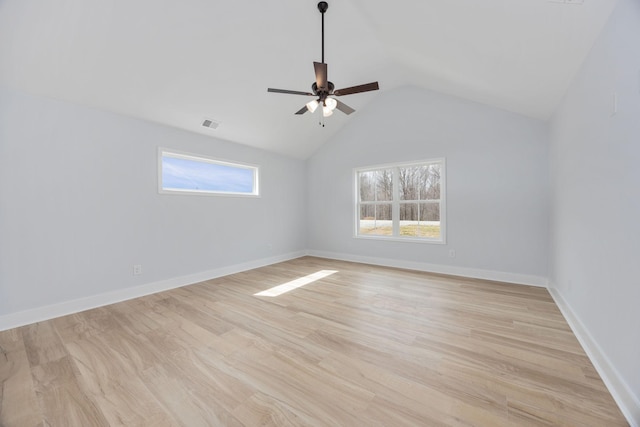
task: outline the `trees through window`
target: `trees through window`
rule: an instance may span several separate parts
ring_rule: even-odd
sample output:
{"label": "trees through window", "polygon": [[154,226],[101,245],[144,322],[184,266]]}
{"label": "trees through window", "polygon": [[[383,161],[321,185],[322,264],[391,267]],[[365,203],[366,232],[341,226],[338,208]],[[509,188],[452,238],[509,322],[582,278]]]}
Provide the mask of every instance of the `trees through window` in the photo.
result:
{"label": "trees through window", "polygon": [[380,167],[359,169],[355,171],[357,192],[356,236],[364,237],[397,238],[444,242],[444,220],[443,216],[444,198],[444,158],[417,163],[388,165]]}

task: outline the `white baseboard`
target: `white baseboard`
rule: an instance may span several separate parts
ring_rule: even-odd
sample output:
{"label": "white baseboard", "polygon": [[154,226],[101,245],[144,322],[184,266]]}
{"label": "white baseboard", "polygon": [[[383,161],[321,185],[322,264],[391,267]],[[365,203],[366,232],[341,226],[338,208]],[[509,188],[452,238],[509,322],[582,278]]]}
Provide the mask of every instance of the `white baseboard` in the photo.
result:
{"label": "white baseboard", "polygon": [[547,287],[548,281],[546,277],[478,269],[454,266],[433,264],[418,262],[364,256],[313,250],[308,250],[307,255],[324,258],[378,265],[382,266],[407,269],[442,274],[503,282],[541,287]]}
{"label": "white baseboard", "polygon": [[600,376],[625,417],[632,427],[640,427],[640,400],[639,396],[635,395],[611,362],[597,342],[591,335],[580,319],[574,312],[556,288],[549,286],[549,291],[573,332],[579,341]]}
{"label": "white baseboard", "polygon": [[430,264],[344,254],[312,250],[295,252],[224,267],[184,276],[168,279],[128,288],[21,311],[0,316],[0,331],[22,326],[127,300],[208,280],[308,255],[331,259],[365,263],[444,274],[545,287],[547,278],[517,274]]}
{"label": "white baseboard", "polygon": [[0,331],[6,330],[30,324],[111,304],[155,293],[180,287],[220,277],[269,265],[297,258],[305,255],[306,251],[301,251],[260,259],[179,277],[159,281],[133,287],[72,300],[0,316]]}

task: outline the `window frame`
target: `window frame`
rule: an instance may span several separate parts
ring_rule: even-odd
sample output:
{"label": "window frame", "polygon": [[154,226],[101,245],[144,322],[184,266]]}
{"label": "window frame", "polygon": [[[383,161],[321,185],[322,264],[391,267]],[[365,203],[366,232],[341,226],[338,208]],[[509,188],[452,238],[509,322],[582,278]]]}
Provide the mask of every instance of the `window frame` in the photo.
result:
{"label": "window frame", "polygon": [[[353,202],[353,216],[354,220],[353,237],[357,239],[435,244],[446,244],[446,159],[443,157],[424,160],[383,164],[359,167],[353,169]],[[374,204],[391,204],[392,214],[392,236],[359,234],[360,226],[360,206],[361,208],[359,173],[383,170],[393,169],[392,180],[392,201],[370,201],[365,203],[369,205]],[[399,168],[440,164],[440,198],[438,202],[428,201],[400,200]],[[440,208],[440,238],[434,238],[400,235],[400,207],[401,203],[438,203]]]}
{"label": "window frame", "polygon": [[[255,164],[243,163],[217,158],[202,154],[195,154],[167,148],[158,147],[158,192],[162,194],[212,196],[243,197],[261,197],[259,184],[260,166]],[[189,160],[242,169],[253,170],[253,190],[251,193],[227,191],[204,190],[164,188],[163,183],[163,157],[168,157],[180,159]]]}

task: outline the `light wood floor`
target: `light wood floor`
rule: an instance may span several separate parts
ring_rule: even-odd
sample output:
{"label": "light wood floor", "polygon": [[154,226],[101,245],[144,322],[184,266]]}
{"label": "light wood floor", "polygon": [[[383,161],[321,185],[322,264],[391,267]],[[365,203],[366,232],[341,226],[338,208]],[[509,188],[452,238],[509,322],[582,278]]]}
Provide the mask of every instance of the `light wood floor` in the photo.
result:
{"label": "light wood floor", "polygon": [[[545,289],[455,278],[307,257],[0,333],[0,426],[326,426],[514,426],[541,425],[607,426],[628,425]],[[258,292],[322,270],[337,270],[335,274],[277,297],[253,296]]]}

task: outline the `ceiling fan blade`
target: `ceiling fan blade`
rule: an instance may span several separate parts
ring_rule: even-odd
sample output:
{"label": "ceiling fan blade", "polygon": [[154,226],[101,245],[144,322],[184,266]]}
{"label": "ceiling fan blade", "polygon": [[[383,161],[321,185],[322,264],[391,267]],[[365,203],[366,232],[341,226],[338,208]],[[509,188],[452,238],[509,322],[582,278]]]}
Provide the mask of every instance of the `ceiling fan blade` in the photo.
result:
{"label": "ceiling fan blade", "polygon": [[304,106],[299,110],[294,114],[296,115],[301,115],[307,112],[308,110],[307,106],[306,105]]}
{"label": "ceiling fan blade", "polygon": [[296,91],[280,89],[268,88],[268,92],[280,93],[289,94],[299,95],[314,96],[314,94],[309,92]]}
{"label": "ceiling fan blade", "polygon": [[314,66],[316,79],[316,84],[319,91],[322,90],[326,91],[328,89],[327,70],[327,63],[322,63],[314,62]]}
{"label": "ceiling fan blade", "polygon": [[340,96],[353,94],[377,90],[380,88],[378,82],[374,82],[370,83],[346,88],[333,91],[333,95]]}
{"label": "ceiling fan blade", "polygon": [[337,103],[336,108],[346,114],[349,115],[354,112],[355,112],[355,109],[354,109],[349,106],[338,100],[336,100]]}

